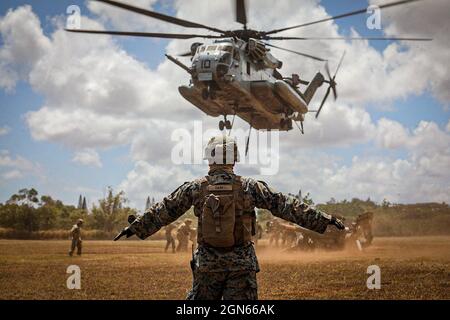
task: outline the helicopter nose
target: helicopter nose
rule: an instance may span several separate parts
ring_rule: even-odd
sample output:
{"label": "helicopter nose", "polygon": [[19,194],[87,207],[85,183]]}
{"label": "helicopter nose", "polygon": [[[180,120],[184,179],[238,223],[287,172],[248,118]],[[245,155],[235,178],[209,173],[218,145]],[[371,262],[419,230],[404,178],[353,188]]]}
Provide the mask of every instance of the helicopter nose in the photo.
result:
{"label": "helicopter nose", "polygon": [[210,57],[201,57],[203,58],[199,59],[198,68],[203,71],[210,71],[212,66],[212,59],[211,61]]}

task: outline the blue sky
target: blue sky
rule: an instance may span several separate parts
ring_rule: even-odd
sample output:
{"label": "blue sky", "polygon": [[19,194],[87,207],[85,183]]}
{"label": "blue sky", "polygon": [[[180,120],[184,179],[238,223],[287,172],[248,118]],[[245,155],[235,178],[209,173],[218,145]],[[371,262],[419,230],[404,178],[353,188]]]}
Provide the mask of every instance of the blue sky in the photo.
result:
{"label": "blue sky", "polygon": [[[0,181],[0,202],[4,202],[12,194],[21,188],[34,186],[43,194],[49,194],[69,203],[75,204],[80,193],[86,194],[93,201],[100,196],[107,186],[118,186],[135,166],[135,162],[132,158],[129,144],[96,149],[101,159],[102,167],[86,166],[72,161],[74,151],[72,147],[64,143],[47,140],[39,141],[32,138],[30,129],[24,117],[29,111],[38,111],[45,103],[45,97],[35,91],[27,81],[19,81],[12,93],[0,88],[0,128],[6,126],[11,129],[7,134],[0,136],[0,150],[7,150],[12,157],[19,156],[27,159],[39,167],[42,175],[26,174],[22,178]],[[409,94],[405,97],[396,98],[389,102],[389,107],[380,108],[378,101],[364,103],[364,109],[375,124],[384,117],[397,122],[412,133],[421,121],[435,122],[443,132],[450,120],[449,109],[429,89],[417,94]],[[56,29],[50,18],[57,16],[64,16],[67,5],[76,4],[81,7],[82,14],[94,19],[98,18],[85,5],[85,1],[52,1],[48,0],[32,1],[7,0],[0,2],[0,16],[4,16],[9,9],[14,9],[25,4],[31,4],[33,11],[39,18],[45,36],[50,37]],[[353,157],[375,156],[388,159],[406,159],[410,150],[400,149],[381,148],[372,141],[361,143],[355,142],[346,146],[334,145],[316,148],[318,152],[338,157],[337,166],[351,166]],[[147,68],[153,70],[164,61],[164,54],[168,41],[161,40],[155,41],[146,39],[122,38],[115,42],[135,59],[145,64]],[[362,15],[336,21],[340,34],[347,35],[352,28],[362,35],[373,36],[383,36],[383,31],[366,29],[366,16]],[[340,0],[342,1],[324,0],[320,4],[332,15],[367,6],[366,1]],[[172,14],[177,13],[171,2],[163,4],[158,3],[153,7],[156,11]],[[392,42],[382,42],[370,41],[370,46],[381,53]]]}

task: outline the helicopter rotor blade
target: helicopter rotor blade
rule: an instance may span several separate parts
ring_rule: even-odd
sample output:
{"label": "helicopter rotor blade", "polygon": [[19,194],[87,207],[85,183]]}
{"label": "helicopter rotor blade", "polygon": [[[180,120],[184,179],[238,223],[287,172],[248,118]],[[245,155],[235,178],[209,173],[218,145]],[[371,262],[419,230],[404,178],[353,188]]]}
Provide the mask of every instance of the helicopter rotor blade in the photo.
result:
{"label": "helicopter rotor blade", "polygon": [[296,51],[293,50],[280,47],[268,43],[264,43],[264,45],[275,48],[281,50],[289,52],[303,56],[309,58],[319,61],[328,61],[325,59],[321,58],[304,53]]}
{"label": "helicopter rotor blade", "polygon": [[247,20],[246,9],[246,5],[245,0],[237,0],[235,1],[236,11],[236,21],[244,25],[244,29],[246,29]]}
{"label": "helicopter rotor blade", "polygon": [[315,116],[316,120],[317,119],[320,113],[325,102],[326,101],[331,89],[331,86],[329,86],[324,97],[318,110]]}
{"label": "helicopter rotor blade", "polygon": [[346,53],[346,51],[344,51],[339,62],[334,75],[333,77],[333,81],[334,80],[337,74],[337,73],[340,68]]}
{"label": "helicopter rotor blade", "polygon": [[357,40],[362,40],[383,41],[431,41],[434,39],[430,38],[405,37],[293,37],[287,36],[285,37],[281,36],[277,37],[263,36],[262,38],[265,40],[309,40],[307,41],[314,40],[346,40],[350,41]]}
{"label": "helicopter rotor blade", "polygon": [[[328,21],[335,20],[355,15],[367,13],[367,7],[361,9],[334,16],[306,23],[290,27],[280,28],[282,29],[277,29],[266,32],[264,33],[267,35],[276,33],[297,28],[299,28]],[[419,0],[401,0],[403,1],[398,1],[386,3],[377,7],[380,9],[387,8],[418,1],[421,1]]]}
{"label": "helicopter rotor blade", "polygon": [[189,51],[186,51],[186,52],[178,54],[176,55],[182,57],[187,57],[192,55],[193,54]]}
{"label": "helicopter rotor blade", "polygon": [[78,33],[101,34],[124,36],[146,37],[157,38],[180,39],[203,38],[221,38],[221,36],[209,35],[185,34],[158,33],[140,32],[134,32],[112,31],[89,30],[77,29],[65,29],[66,31],[71,32]]}
{"label": "helicopter rotor blade", "polygon": [[333,86],[331,87],[333,94],[334,100],[337,100],[338,95],[337,97],[337,91],[335,86]]}
{"label": "helicopter rotor blade", "polygon": [[325,64],[325,69],[329,80],[330,79],[331,81],[331,75],[328,63],[328,60]]}
{"label": "helicopter rotor blade", "polygon": [[333,92],[334,100],[337,100],[338,95],[337,94],[336,84],[335,80],[337,73],[339,70],[341,66],[345,56],[346,52],[345,49],[341,57],[337,67],[334,75],[333,78],[330,78],[330,87],[331,87]]}
{"label": "helicopter rotor blade", "polygon": [[137,7],[117,1],[109,0],[95,0],[104,3],[130,11],[147,16],[160,20],[170,23],[189,28],[201,28],[220,33],[225,33],[225,31],[212,27],[197,23],[159,13],[149,10],[142,8]]}

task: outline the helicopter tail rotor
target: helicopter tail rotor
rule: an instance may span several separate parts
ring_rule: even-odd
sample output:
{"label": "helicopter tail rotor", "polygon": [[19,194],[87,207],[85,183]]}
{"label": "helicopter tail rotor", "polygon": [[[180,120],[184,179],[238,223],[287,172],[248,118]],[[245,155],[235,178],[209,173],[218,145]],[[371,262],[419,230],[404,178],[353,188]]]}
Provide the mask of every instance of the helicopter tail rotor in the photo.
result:
{"label": "helicopter tail rotor", "polygon": [[325,67],[326,72],[328,77],[328,80],[324,80],[324,82],[328,83],[329,85],[324,97],[316,114],[315,117],[317,119],[321,111],[323,106],[327,99],[330,93],[331,90],[333,93],[334,100],[336,100],[338,96],[337,93],[336,87],[337,83],[335,81],[336,76],[342,64],[346,52],[344,51],[339,62],[335,72],[333,76],[332,77],[329,68],[328,62],[326,62]]}

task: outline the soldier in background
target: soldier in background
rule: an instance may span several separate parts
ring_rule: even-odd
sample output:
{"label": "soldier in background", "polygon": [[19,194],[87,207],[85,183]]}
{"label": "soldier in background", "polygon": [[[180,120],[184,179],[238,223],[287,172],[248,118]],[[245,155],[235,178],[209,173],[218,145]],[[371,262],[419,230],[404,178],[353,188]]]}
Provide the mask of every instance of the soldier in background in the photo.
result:
{"label": "soldier in background", "polygon": [[188,250],[188,246],[190,235],[193,231],[191,228],[192,220],[190,219],[185,219],[184,224],[183,224],[178,228],[177,235],[178,244],[177,248],[177,252],[187,252]]}
{"label": "soldier in background", "polygon": [[82,251],[81,229],[81,227],[84,223],[83,219],[78,219],[77,223],[73,226],[70,232],[72,242],[71,243],[71,248],[69,252],[69,256],[73,256],[73,254],[75,250],[76,247],[77,249],[77,255],[81,255]]}
{"label": "soldier in background", "polygon": [[366,239],[365,244],[367,246],[371,244],[373,239],[372,229],[374,213],[372,212],[367,212],[358,216],[356,221],[361,227],[362,228],[365,239]]}
{"label": "soldier in background", "polygon": [[166,253],[168,249],[171,245],[172,249],[172,253],[173,253],[177,252],[175,250],[176,247],[175,240],[173,233],[176,228],[177,228],[177,224],[175,223],[174,223],[167,225],[165,228],[166,245],[164,250]]}
{"label": "soldier in background", "polygon": [[258,240],[262,239],[263,233],[263,228],[259,222],[256,222],[256,233],[253,238],[253,240],[256,246],[258,244]]}
{"label": "soldier in background", "polygon": [[373,212],[365,212],[365,213],[358,215],[356,219],[352,224],[352,229],[351,227],[352,235],[352,239],[358,240],[362,248],[370,246],[373,240],[372,228],[373,220]]}
{"label": "soldier in background", "polygon": [[197,239],[198,245],[191,262],[193,277],[193,284],[187,298],[194,300],[218,300],[223,299],[252,300],[257,299],[257,287],[256,274],[260,270],[251,238],[256,233],[252,227],[256,219],[254,208],[266,209],[276,216],[322,234],[329,224],[341,229],[345,228],[340,220],[305,204],[293,197],[285,195],[270,188],[265,182],[238,176],[233,171],[235,162],[240,161],[236,141],[226,136],[217,136],[209,141],[205,151],[205,158],[209,163],[209,171],[207,176],[190,182],[186,182],[161,202],[154,205],[141,217],[139,217],[117,235],[115,241],[124,236],[129,237],[135,234],[142,240],[158,231],[162,226],[170,224],[185,213],[193,205],[194,213],[198,218]]}
{"label": "soldier in background", "polygon": [[277,219],[273,218],[270,222],[269,224],[268,233],[270,234],[269,243],[270,245],[275,244],[276,247],[278,247],[281,234],[281,228],[280,223]]}
{"label": "soldier in background", "polygon": [[290,223],[288,224],[282,223],[284,224],[280,224],[280,226],[282,230],[282,245],[285,247],[292,247],[295,243],[297,239],[297,232],[296,234],[297,227]]}

